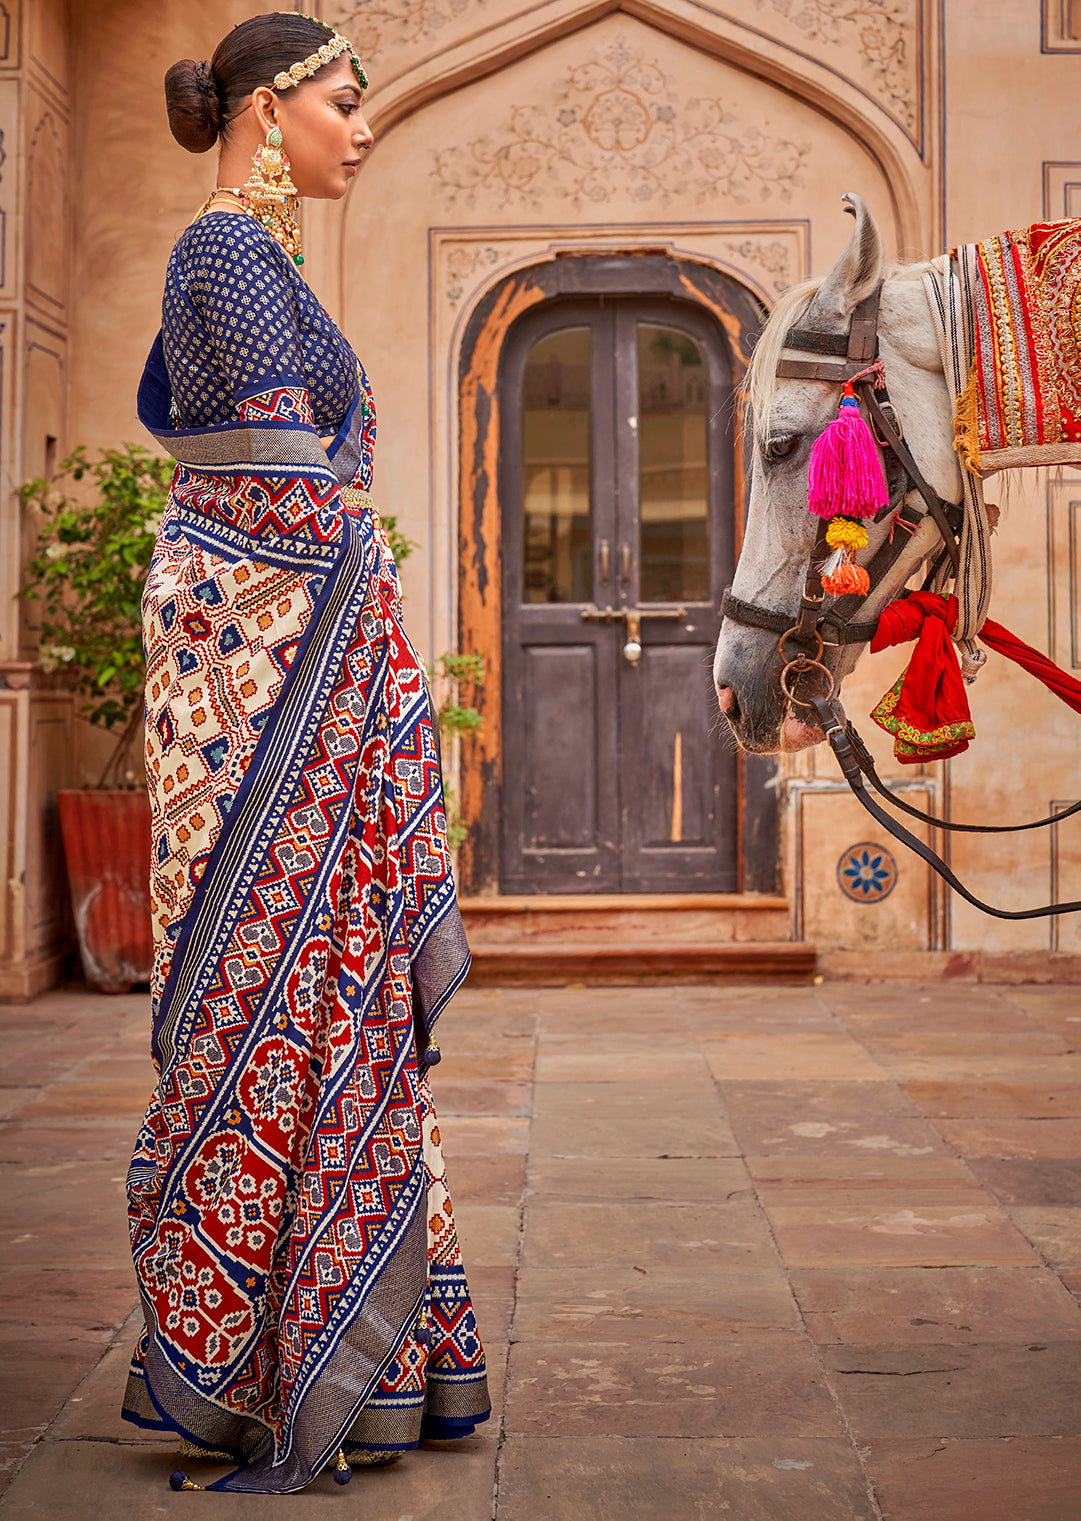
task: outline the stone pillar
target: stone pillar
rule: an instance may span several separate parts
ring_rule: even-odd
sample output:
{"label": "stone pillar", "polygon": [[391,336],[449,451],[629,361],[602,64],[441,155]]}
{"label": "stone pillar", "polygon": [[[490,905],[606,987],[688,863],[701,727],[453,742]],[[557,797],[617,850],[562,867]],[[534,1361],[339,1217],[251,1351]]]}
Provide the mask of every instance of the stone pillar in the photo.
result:
{"label": "stone pillar", "polygon": [[24,480],[53,470],[68,445],[67,428],[71,171],[68,7],[64,0],[0,0],[0,495],[0,998],[27,998],[56,981],[69,944],[63,864],[55,818],[55,789],[69,782],[72,768],[72,698],[43,688],[31,659],[37,640],[17,594],[30,540],[17,489]]}

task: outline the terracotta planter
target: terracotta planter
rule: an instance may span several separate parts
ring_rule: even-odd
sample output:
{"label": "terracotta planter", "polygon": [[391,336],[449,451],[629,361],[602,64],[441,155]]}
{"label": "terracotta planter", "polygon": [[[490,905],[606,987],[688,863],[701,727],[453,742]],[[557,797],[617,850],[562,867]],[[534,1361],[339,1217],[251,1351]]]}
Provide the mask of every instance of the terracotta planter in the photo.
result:
{"label": "terracotta planter", "polygon": [[150,867],[150,804],[145,789],[119,791],[103,790],[58,791],[57,797],[71,896],[85,978],[96,990],[109,993],[128,992],[134,983],[148,982],[152,970],[153,944],[149,891]]}

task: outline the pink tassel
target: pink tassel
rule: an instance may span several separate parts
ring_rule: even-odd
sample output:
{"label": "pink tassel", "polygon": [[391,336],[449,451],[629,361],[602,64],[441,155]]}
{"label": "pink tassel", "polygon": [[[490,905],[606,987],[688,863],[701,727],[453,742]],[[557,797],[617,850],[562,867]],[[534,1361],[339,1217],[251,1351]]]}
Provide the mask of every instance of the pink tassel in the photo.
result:
{"label": "pink tassel", "polygon": [[837,417],[816,440],[812,448],[808,471],[809,511],[825,519],[841,515],[853,518],[872,516],[888,503],[888,492],[880,457],[872,432],[860,414],[858,402],[850,382],[845,385]]}

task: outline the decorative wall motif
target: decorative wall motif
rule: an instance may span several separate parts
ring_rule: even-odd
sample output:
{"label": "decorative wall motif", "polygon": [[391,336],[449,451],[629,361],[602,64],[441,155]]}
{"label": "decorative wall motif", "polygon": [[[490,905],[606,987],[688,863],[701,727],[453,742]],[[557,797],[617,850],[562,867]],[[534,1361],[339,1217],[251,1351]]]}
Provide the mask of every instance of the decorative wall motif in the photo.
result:
{"label": "decorative wall motif", "polygon": [[1081,51],[1081,0],[1043,0],[1042,29],[1042,52],[1049,53]]}
{"label": "decorative wall motif", "polygon": [[772,137],[756,125],[740,121],[721,98],[680,100],[675,80],[621,36],[571,69],[543,104],[518,106],[498,132],[436,153],[433,173],[449,204],[475,204],[479,197],[504,209],[540,205],[545,196],[569,201],[576,209],[607,204],[620,195],[661,208],[676,200],[701,204],[722,194],[738,204],[790,198],[810,147]]}
{"label": "decorative wall motif", "polygon": [[[863,86],[912,136],[918,136],[919,26],[918,0],[753,0],[758,10],[774,21],[780,40],[804,50],[815,49],[822,61],[829,62],[833,52],[856,53],[855,81]],[[852,66],[838,62],[841,73]]]}
{"label": "decorative wall motif", "polygon": [[27,260],[29,289],[55,307],[64,307],[66,293],[67,241],[65,234],[66,193],[64,156],[57,122],[52,112],[46,111],[39,120],[32,135],[28,156],[28,195]]}
{"label": "decorative wall motif", "polygon": [[389,49],[424,41],[435,42],[439,33],[449,22],[465,13],[471,4],[483,8],[486,0],[359,0],[341,0],[327,7],[326,18],[334,27],[348,35],[364,61],[375,62]]}
{"label": "decorative wall motif", "polygon": [[1044,162],[1043,167],[1043,220],[1055,220],[1081,217],[1081,162]]}
{"label": "decorative wall motif", "polygon": [[725,252],[738,262],[755,266],[763,271],[768,278],[766,283],[775,294],[780,294],[804,274],[794,271],[791,260],[792,250],[791,242],[777,238],[767,238],[760,235],[747,237],[727,242],[724,246]]}
{"label": "decorative wall motif", "polygon": [[445,294],[447,300],[452,304],[459,302],[466,290],[468,278],[479,270],[493,266],[499,261],[499,251],[494,247],[463,244],[451,248],[448,252],[445,263],[445,275],[446,279]]}

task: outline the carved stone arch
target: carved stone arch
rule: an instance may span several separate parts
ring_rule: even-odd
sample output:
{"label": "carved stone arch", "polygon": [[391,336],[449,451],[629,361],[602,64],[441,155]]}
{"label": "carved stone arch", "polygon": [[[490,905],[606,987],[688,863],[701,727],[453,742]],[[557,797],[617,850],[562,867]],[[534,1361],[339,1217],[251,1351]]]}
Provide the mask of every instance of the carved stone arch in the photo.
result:
{"label": "carved stone arch", "polygon": [[[393,76],[372,92],[367,115],[375,135],[383,136],[436,98],[476,82],[613,13],[623,13],[721,62],[726,63],[809,105],[858,143],[880,169],[890,197],[897,247],[907,254],[926,253],[934,243],[933,212],[918,190],[914,178],[927,172],[916,147],[890,116],[876,106],[869,95],[829,67],[759,33],[750,34],[718,13],[692,9],[681,0],[551,0],[545,4],[496,24]],[[340,229],[344,241],[350,195],[342,205]]]}
{"label": "carved stone arch", "polygon": [[[497,274],[475,296],[459,327],[460,341],[455,359],[459,385],[458,648],[485,655],[486,679],[474,698],[483,720],[481,729],[462,745],[461,814],[471,833],[461,851],[459,872],[464,892],[472,894],[497,893],[501,794],[502,658],[501,649],[502,602],[501,515],[499,496],[501,358],[507,337],[520,318],[540,303],[584,295],[662,295],[691,305],[711,317],[724,334],[737,383],[743,377],[764,312],[762,301],[735,273],[701,257],[656,248],[600,249],[586,247]],[[770,786],[775,764],[771,757],[740,757],[741,837],[765,845],[768,858],[778,830],[776,789]],[[734,448],[737,535],[741,533],[746,473],[745,445],[737,418]],[[777,882],[744,878],[744,889],[775,890]]]}

